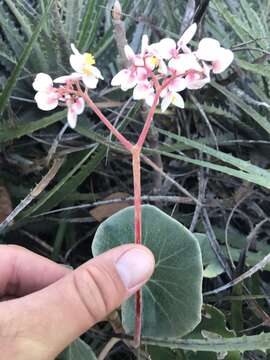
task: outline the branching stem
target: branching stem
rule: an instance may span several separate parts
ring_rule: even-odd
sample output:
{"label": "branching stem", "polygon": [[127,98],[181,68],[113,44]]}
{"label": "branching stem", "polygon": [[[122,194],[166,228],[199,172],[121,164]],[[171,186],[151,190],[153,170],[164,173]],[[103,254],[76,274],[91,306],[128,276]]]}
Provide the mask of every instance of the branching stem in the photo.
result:
{"label": "branching stem", "polygon": [[[83,91],[80,86],[79,81],[76,84],[78,91],[78,95],[83,97],[88,106],[92,109],[99,118],[123,146],[131,153],[132,157],[134,192],[134,216],[135,238],[134,240],[136,244],[142,244],[142,226],[141,203],[141,173],[140,169],[141,165],[141,151],[150,128],[159,99],[161,91],[169,84],[166,82],[162,85],[159,84],[157,78],[153,79],[156,86],[156,93],[152,105],[150,109],[143,128],[138,140],[136,144],[134,145],[121,134],[103,114],[89,96],[88,93]],[[135,325],[134,344],[137,348],[140,344],[142,324],[142,293],[140,289],[135,295]]]}

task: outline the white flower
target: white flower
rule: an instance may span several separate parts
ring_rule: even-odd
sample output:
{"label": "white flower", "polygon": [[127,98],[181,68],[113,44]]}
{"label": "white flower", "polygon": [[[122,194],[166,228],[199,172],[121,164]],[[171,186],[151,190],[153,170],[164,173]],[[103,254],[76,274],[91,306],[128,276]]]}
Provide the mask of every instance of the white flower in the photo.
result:
{"label": "white flower", "polygon": [[210,38],[203,38],[199,43],[196,53],[197,58],[201,60],[212,62],[212,67],[213,73],[221,73],[230,65],[234,58],[234,54],[231,50],[223,48],[217,40]]}
{"label": "white flower", "polygon": [[176,58],[172,58],[169,62],[169,68],[174,70],[179,74],[183,74],[187,71],[191,70],[198,71],[203,71],[203,69],[196,57],[193,53],[181,53],[183,54],[179,54]]}
{"label": "white flower", "polygon": [[145,100],[146,104],[150,106],[152,106],[154,99],[155,95],[153,86],[147,81],[143,82],[141,82],[137,84],[133,91],[133,99],[136,100]]}
{"label": "white flower", "polygon": [[47,111],[51,110],[57,107],[59,98],[59,95],[56,90],[53,86],[53,81],[51,77],[47,74],[43,73],[38,73],[40,74],[37,74],[34,81],[32,85],[33,87],[37,92],[34,98],[37,103],[38,108],[42,110]]}
{"label": "white flower", "polygon": [[178,92],[183,90],[187,87],[187,83],[185,78],[178,77],[170,82],[166,88],[161,92],[161,96],[163,99],[161,103],[161,109],[163,113],[167,109],[171,103],[176,106],[180,108],[184,108],[184,101],[182,97]]}
{"label": "white flower", "polygon": [[210,73],[211,67],[207,65],[207,64],[203,62],[203,71],[199,72],[197,72],[192,70],[187,73],[185,77],[187,89],[194,90],[202,88],[205,85],[210,82]]}
{"label": "white flower", "polygon": [[82,76],[82,80],[84,83],[86,87],[93,89],[97,87],[97,82],[98,84],[99,79],[103,79],[103,77],[100,71],[97,67],[93,66],[95,64],[95,60],[92,54],[88,53],[81,54],[77,49],[74,44],[71,44],[71,46],[73,53],[70,57],[70,63],[72,67],[75,71],[78,74]]}
{"label": "white flower", "polygon": [[67,114],[67,120],[69,125],[73,130],[76,126],[77,122],[77,116],[83,113],[85,107],[85,103],[83,98],[81,97],[79,97],[74,100],[74,99],[67,100],[68,111]]}
{"label": "white flower", "polygon": [[174,91],[168,91],[164,94],[163,95],[163,99],[161,103],[161,108],[162,112],[166,111],[166,110],[169,106],[171,103],[176,106],[180,108],[184,108],[184,101],[181,95]]}
{"label": "white flower", "polygon": [[180,55],[179,50],[180,52],[180,49],[184,51],[184,53],[189,53],[191,52],[187,45],[191,40],[195,34],[197,29],[197,27],[196,23],[194,23],[186,30],[180,38],[177,43],[172,39],[170,38],[166,38],[162,39],[159,43],[152,44],[149,48],[153,47],[156,50],[160,57],[161,57],[166,60],[169,60],[173,58],[177,59]]}

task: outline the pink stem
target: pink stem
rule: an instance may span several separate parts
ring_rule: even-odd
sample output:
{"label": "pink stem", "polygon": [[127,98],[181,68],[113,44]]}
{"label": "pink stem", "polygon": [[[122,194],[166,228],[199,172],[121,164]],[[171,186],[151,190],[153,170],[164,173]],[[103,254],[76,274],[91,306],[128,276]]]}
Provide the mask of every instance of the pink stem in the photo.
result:
{"label": "pink stem", "polygon": [[134,217],[135,223],[134,221],[135,227],[135,243],[137,244],[141,244],[141,184],[140,163],[140,157],[141,149],[136,146],[134,146],[132,150],[132,160],[133,168],[134,190],[134,195],[135,219]]}
{"label": "pink stem", "polygon": [[[133,177],[134,185],[134,213],[135,235],[135,244],[141,244],[142,228],[141,201],[141,181],[140,164],[140,160],[141,150],[149,130],[159,98],[161,89],[159,89],[156,94],[154,100],[153,104],[150,109],[144,126],[137,143],[133,148],[132,151]],[[135,293],[135,325],[134,342],[135,347],[139,347],[140,343],[142,324],[142,312],[143,308],[142,297],[142,291],[140,290]]]}
{"label": "pink stem", "polygon": [[[136,145],[132,145],[108,120],[90,98],[87,93],[83,92],[78,81],[77,86],[79,95],[83,97],[85,101],[112,133],[119,141],[132,155],[134,190],[134,216],[135,238],[135,244],[141,244],[142,228],[141,203],[141,184],[140,161],[141,150],[146,138],[152,122],[161,91],[167,86],[167,82],[161,86],[156,86],[156,92],[154,100],[149,112],[142,131]],[[142,324],[142,291],[140,290],[135,293],[135,328],[134,339],[135,347],[139,347],[140,343]]]}
{"label": "pink stem", "polygon": [[156,107],[158,103],[160,94],[163,88],[163,86],[157,90],[153,103],[150,109],[147,117],[142,131],[137,142],[136,146],[141,150],[146,138],[152,122],[156,108]]}
{"label": "pink stem", "polygon": [[83,92],[79,90],[80,94],[88,105],[96,114],[100,119],[107,127],[111,132],[127,150],[131,152],[133,145],[115,128],[103,114],[100,110],[91,99],[88,95],[88,94]]}
{"label": "pink stem", "polygon": [[[140,149],[136,146],[134,146],[132,152],[133,175],[134,187],[134,216],[135,238],[135,244],[141,244],[142,227],[141,214],[141,185],[140,162]],[[135,295],[135,326],[134,339],[135,347],[138,347],[140,345],[140,341],[142,324],[142,293],[140,289]]]}

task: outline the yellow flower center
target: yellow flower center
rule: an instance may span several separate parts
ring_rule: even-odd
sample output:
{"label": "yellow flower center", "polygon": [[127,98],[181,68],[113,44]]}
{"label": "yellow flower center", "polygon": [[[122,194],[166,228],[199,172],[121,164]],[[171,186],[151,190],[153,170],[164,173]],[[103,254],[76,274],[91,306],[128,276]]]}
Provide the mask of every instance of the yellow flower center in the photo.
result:
{"label": "yellow flower center", "polygon": [[88,65],[94,65],[96,63],[95,59],[93,55],[89,53],[85,53],[84,56],[85,64]]}
{"label": "yellow flower center", "polygon": [[150,58],[150,63],[154,66],[158,66],[159,62],[157,58],[158,57],[152,56]]}

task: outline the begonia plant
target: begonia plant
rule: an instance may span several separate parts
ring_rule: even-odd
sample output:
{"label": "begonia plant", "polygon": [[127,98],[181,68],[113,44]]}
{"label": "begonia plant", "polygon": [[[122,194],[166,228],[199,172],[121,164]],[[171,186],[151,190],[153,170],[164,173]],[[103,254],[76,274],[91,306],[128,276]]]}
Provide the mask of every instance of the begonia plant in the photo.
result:
{"label": "begonia plant", "polygon": [[[32,86],[37,91],[35,98],[38,107],[42,110],[47,111],[55,109],[59,105],[65,105],[67,109],[67,120],[70,127],[75,129],[78,119],[78,115],[82,114],[86,105],[91,109],[132,156],[134,192],[134,240],[136,244],[142,244],[142,217],[141,194],[141,179],[140,164],[141,152],[158,105],[163,113],[172,105],[182,109],[185,107],[183,94],[183,90],[198,90],[211,81],[211,73],[218,74],[226,70],[233,60],[233,54],[231,50],[223,48],[217,40],[210,38],[204,38],[200,40],[196,49],[190,45],[198,26],[194,23],[186,30],[177,42],[170,38],[165,38],[156,43],[149,43],[148,35],[143,35],[140,54],[136,54],[130,46],[126,45],[124,50],[129,63],[128,67],[120,70],[111,80],[111,85],[120,87],[122,91],[132,90],[133,100],[143,100],[148,108],[148,113],[142,130],[135,144],[131,143],[127,138],[114,127],[93,101],[91,97],[91,90],[96,88],[99,82],[103,77],[100,70],[95,66],[95,57],[89,53],[80,53],[73,43],[71,45],[72,53],[70,57],[70,64],[74,72],[57,78],[53,80],[48,74],[42,73],[37,74]],[[136,294],[135,305],[135,311],[136,317],[134,329],[135,345],[139,344],[142,327],[142,296],[140,291]],[[144,210],[147,219],[148,210]],[[199,322],[196,320],[193,327]],[[160,213],[154,213],[158,217]]]}

